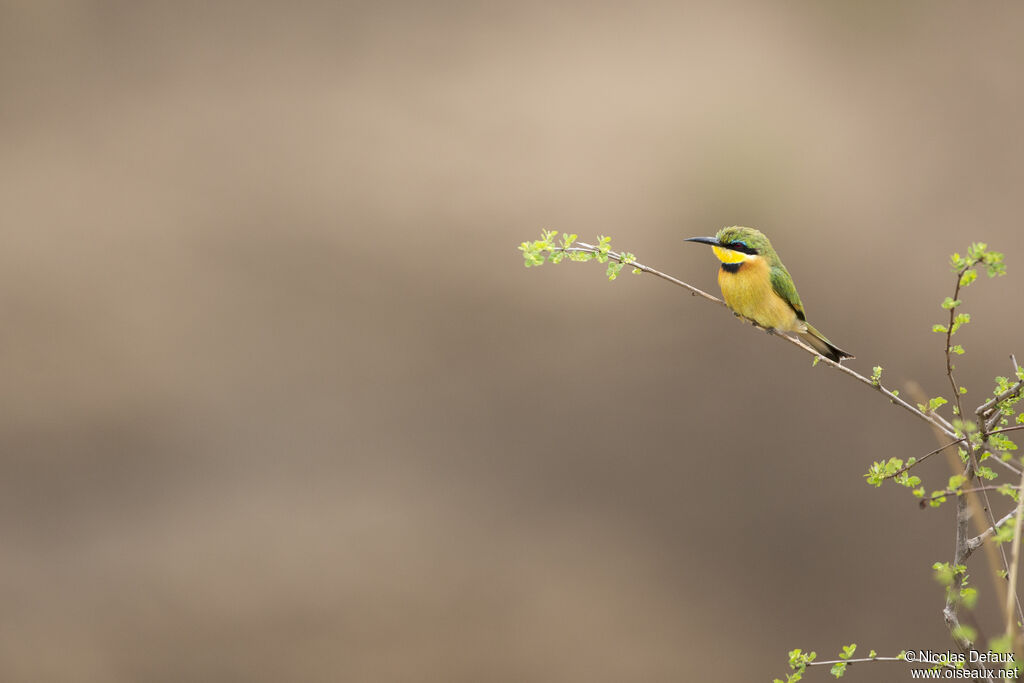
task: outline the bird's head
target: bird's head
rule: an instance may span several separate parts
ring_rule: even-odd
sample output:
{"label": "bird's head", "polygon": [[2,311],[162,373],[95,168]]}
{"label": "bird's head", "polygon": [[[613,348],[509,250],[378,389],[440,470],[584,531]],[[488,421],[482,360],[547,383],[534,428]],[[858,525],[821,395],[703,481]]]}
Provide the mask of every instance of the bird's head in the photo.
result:
{"label": "bird's head", "polygon": [[757,229],[737,226],[722,228],[714,237],[696,237],[685,240],[711,245],[716,256],[724,263],[740,263],[759,256],[763,257],[774,253],[771,243],[765,235]]}

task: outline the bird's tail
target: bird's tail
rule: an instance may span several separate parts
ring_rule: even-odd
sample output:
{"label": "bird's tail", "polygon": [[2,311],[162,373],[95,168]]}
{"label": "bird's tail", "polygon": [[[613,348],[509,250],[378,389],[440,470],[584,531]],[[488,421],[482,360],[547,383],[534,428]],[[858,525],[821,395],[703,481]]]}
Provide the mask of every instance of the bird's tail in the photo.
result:
{"label": "bird's tail", "polygon": [[807,343],[823,356],[835,362],[839,362],[844,358],[855,358],[852,354],[845,352],[834,345],[823,335],[808,323],[806,326],[806,331],[798,333],[801,339]]}

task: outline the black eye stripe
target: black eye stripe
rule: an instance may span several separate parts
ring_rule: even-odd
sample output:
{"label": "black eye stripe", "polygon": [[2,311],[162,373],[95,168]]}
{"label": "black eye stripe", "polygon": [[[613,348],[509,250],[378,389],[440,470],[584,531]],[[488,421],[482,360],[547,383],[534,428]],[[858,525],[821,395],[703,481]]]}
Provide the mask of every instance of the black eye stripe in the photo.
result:
{"label": "black eye stripe", "polygon": [[741,242],[732,242],[726,245],[728,248],[742,253],[749,254],[757,254],[756,250],[749,247],[745,244]]}

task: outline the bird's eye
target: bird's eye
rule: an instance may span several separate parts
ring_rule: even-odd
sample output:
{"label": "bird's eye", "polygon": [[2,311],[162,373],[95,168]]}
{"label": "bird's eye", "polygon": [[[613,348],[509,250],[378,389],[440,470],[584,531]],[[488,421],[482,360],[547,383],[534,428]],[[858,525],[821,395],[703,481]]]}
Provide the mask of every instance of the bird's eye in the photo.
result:
{"label": "bird's eye", "polygon": [[757,251],[749,247],[745,242],[741,241],[734,241],[729,244],[729,247],[733,250],[748,254],[755,254]]}

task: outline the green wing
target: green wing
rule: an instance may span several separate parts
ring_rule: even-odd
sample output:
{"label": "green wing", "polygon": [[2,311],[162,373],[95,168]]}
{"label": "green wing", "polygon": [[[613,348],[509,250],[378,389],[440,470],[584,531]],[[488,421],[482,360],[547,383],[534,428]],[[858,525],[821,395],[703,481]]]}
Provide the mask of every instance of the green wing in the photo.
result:
{"label": "green wing", "polygon": [[805,318],[803,306],[792,279],[787,269],[781,263],[771,267],[770,276],[771,281],[774,291],[793,308],[800,320],[804,322]]}

